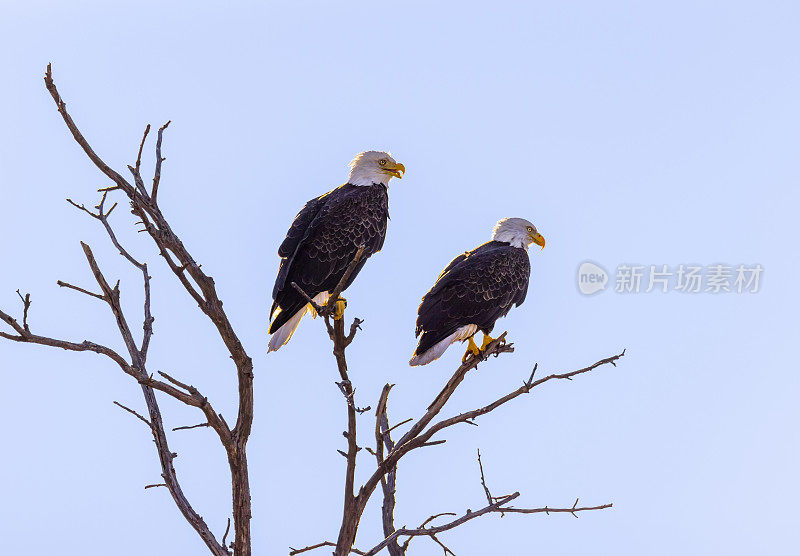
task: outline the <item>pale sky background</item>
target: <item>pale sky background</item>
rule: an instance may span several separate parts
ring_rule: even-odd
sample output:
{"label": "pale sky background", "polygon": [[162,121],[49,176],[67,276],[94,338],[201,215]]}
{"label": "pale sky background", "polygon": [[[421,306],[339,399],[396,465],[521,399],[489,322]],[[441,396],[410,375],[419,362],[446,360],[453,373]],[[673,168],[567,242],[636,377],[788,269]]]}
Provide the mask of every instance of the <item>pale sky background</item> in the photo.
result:
{"label": "pale sky background", "polygon": [[[71,139],[41,82],[48,61],[71,113],[99,153],[120,172],[133,162],[144,125],[173,121],[165,137],[161,205],[171,223],[204,268],[215,278],[229,315],[255,362],[257,416],[249,445],[255,554],[275,554],[337,536],[341,505],[345,411],[327,338],[320,321],[305,321],[287,348],[266,356],[266,321],[280,240],[303,202],[345,181],[348,161],[361,149],[387,149],[408,168],[406,178],[390,185],[390,228],[383,252],[372,258],[348,293],[350,315],[365,318],[364,331],[348,351],[359,404],[375,404],[385,381],[396,383],[389,406],[392,422],[419,415],[456,366],[461,347],[425,368],[408,368],[418,301],[450,258],[487,240],[492,226],[502,216],[530,218],[547,238],[547,249],[532,253],[533,279],[526,303],[497,324],[516,344],[516,353],[491,361],[469,376],[445,413],[469,410],[517,387],[537,360],[543,373],[571,370],[628,348],[622,363],[570,382],[552,383],[470,426],[447,431],[447,443],[406,458],[398,476],[397,524],[414,526],[433,513],[483,506],[475,453],[480,446],[490,487],[498,494],[520,490],[519,506],[615,503],[613,509],[581,515],[483,517],[441,537],[459,556],[492,554],[611,555],[788,554],[797,548],[798,436],[797,314],[800,267],[796,242],[800,113],[800,7],[794,2],[293,2],[289,3],[29,2],[0,3],[0,186],[2,193],[0,307],[19,315],[18,288],[33,294],[32,330],[72,340],[91,339],[121,348],[112,316],[103,304],[56,286],[57,278],[92,287],[78,241],[89,241],[108,277],[121,277],[125,304],[138,321],[141,299],[140,277],[116,255],[97,223],[66,205],[65,197],[92,204],[105,181]],[[4,425],[0,477],[0,537],[6,554],[204,554],[205,548],[162,489],[141,490],[161,478],[150,436],[141,423],[111,404],[113,399],[142,410],[139,386],[102,357],[4,342],[0,343],[0,417]],[[235,374],[217,336],[123,209],[113,219],[129,250],[152,263],[155,328],[149,364],[199,386],[229,417],[235,408]],[[579,294],[575,269],[588,258],[613,271],[618,264],[760,264],[765,268],[759,294]],[[231,508],[224,453],[210,429],[171,433],[179,477],[196,508],[220,537]],[[369,506],[356,545],[364,549],[381,540],[378,503]],[[169,427],[199,423],[199,415],[161,396]],[[423,538],[412,543],[411,555],[440,555],[440,547]],[[372,416],[360,417],[361,439],[371,438]],[[360,458],[362,480],[375,463],[366,453]]]}

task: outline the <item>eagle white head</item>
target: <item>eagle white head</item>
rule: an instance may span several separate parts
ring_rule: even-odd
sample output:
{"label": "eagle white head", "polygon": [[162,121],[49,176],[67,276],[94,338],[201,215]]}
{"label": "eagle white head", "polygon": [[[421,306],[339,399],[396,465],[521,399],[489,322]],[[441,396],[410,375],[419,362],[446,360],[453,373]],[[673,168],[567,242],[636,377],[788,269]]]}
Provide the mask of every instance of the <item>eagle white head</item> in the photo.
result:
{"label": "eagle white head", "polygon": [[506,242],[516,247],[527,249],[531,243],[537,244],[543,249],[545,245],[545,239],[531,222],[525,219],[512,217],[503,219],[498,222],[494,228],[493,232],[492,239],[496,241]]}
{"label": "eagle white head", "polygon": [[350,164],[351,169],[349,176],[348,183],[359,186],[367,186],[380,183],[384,185],[388,185],[389,181],[393,176],[402,179],[405,169],[404,165],[395,161],[389,153],[378,151],[366,151],[356,155]]}

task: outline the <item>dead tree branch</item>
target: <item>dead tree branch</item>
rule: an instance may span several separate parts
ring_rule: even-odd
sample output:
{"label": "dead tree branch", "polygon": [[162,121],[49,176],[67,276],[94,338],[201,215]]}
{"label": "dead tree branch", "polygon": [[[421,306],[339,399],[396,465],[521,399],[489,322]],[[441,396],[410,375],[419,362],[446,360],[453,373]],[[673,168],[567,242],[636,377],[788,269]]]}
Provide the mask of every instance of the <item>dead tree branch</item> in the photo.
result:
{"label": "dead tree branch", "polygon": [[118,402],[114,401],[113,403],[122,409],[129,413],[133,415],[145,423],[148,427],[152,429],[152,424],[147,419],[137,412]]}
{"label": "dead tree branch", "polygon": [[550,508],[546,506],[541,508],[516,508],[506,505],[521,495],[517,492],[507,495],[496,497],[492,495],[487,486],[479,451],[478,458],[481,484],[487,500],[487,505],[476,511],[467,510],[463,515],[444,524],[436,526],[427,526],[430,522],[445,515],[454,516],[458,514],[447,512],[433,515],[427,519],[416,529],[408,529],[404,528],[394,531],[381,542],[365,553],[365,556],[372,556],[384,549],[397,544],[397,539],[401,537],[407,537],[406,541],[400,546],[401,554],[405,554],[410,542],[414,537],[423,536],[428,536],[445,550],[445,555],[454,553],[438,539],[436,535],[454,528],[478,517],[492,513],[522,513],[526,514],[541,513],[569,513],[577,518],[577,512],[607,509],[613,507],[611,503],[598,506],[586,507],[577,507],[578,500],[569,508]]}
{"label": "dead tree branch", "polygon": [[[292,556],[313,550],[319,548],[330,546],[335,547],[337,544],[330,541],[324,541],[319,543],[302,548],[297,549],[290,547],[289,555]],[[363,556],[365,554],[364,552],[354,548],[349,551],[352,553]]]}
{"label": "dead tree branch", "polygon": [[166,160],[161,154],[161,149],[164,130],[170,125],[171,121],[167,121],[164,125],[159,128],[158,133],[155,152],[156,156],[155,168],[152,186],[152,199],[153,203],[157,203],[158,188],[160,183],[162,163]]}
{"label": "dead tree branch", "polygon": [[184,426],[176,427],[171,430],[175,431],[184,430],[188,430],[198,428],[206,428],[212,426],[207,422],[189,426]]}
{"label": "dead tree branch", "polygon": [[[336,554],[350,554],[355,538],[355,534],[363,508],[359,508],[361,499],[354,492],[356,461],[358,451],[356,418],[358,414],[368,410],[358,408],[354,399],[355,391],[349,378],[345,352],[346,348],[353,340],[362,320],[356,318],[350,328],[350,333],[345,335],[343,318],[331,319],[344,286],[362,257],[365,247],[361,246],[331,294],[325,306],[318,306],[300,286],[293,282],[292,286],[301,294],[324,319],[330,337],[333,343],[333,351],[341,381],[336,382],[346,401],[348,427],[343,434],[347,440],[347,451],[341,453],[346,459],[344,490],[343,523],[336,545]],[[352,519],[357,515],[359,519]]]}
{"label": "dead tree branch", "polygon": [[0,310],[0,318],[13,328],[19,335],[2,333],[2,337],[15,341],[57,347],[73,351],[90,351],[107,356],[112,360],[127,374],[133,377],[140,383],[148,410],[149,420],[135,411],[115,401],[115,403],[147,424],[152,433],[161,465],[164,482],[180,511],[204,541],[211,552],[217,556],[228,555],[227,550],[219,544],[201,517],[194,509],[182,491],[173,463],[174,455],[168,444],[159,405],[155,396],[155,387],[170,394],[172,387],[158,381],[153,381],[147,376],[142,355],[136,345],[120,304],[120,291],[118,286],[111,287],[99,267],[89,246],[81,243],[89,265],[102,292],[102,300],[107,303],[116,320],[119,332],[129,352],[130,364],[123,356],[111,349],[86,340],[81,344],[37,335],[27,330],[8,314]]}
{"label": "dead tree branch", "polygon": [[[253,365],[226,314],[212,278],[201,269],[167,221],[157,201],[163,161],[162,150],[163,133],[170,122],[159,128],[155,148],[156,156],[152,187],[149,193],[141,176],[141,161],[150,126],[146,128],[138,148],[135,165],[127,166],[133,177],[133,185],[105,163],[90,145],[66,109],[66,105],[57,89],[48,64],[44,82],[62,118],[74,139],[94,165],[113,182],[112,186],[101,189],[102,197],[94,211],[69,199],[70,204],[101,222],[112,243],[122,257],[142,273],[144,294],[142,342],[136,342],[120,303],[119,282],[112,286],[106,279],[88,245],[82,244],[85,256],[101,292],[97,293],[62,281],[58,285],[105,301],[114,316],[118,330],[128,353],[126,357],[109,348],[90,341],[79,343],[32,334],[28,322],[29,297],[23,299],[23,325],[1,310],[0,317],[16,333],[0,332],[0,337],[10,340],[62,348],[73,351],[91,351],[108,357],[141,385],[150,419],[122,406],[149,424],[153,434],[162,468],[162,477],[180,511],[216,556],[230,555],[225,542],[218,542],[201,517],[191,506],[180,488],[172,461],[175,455],[169,450],[155,391],[160,391],[183,403],[200,409],[206,417],[206,425],[215,430],[226,452],[231,473],[234,531],[233,549],[236,556],[251,556],[251,507],[246,448],[253,422]],[[238,408],[235,426],[231,429],[223,418],[197,389],[161,373],[165,381],[156,379],[146,371],[147,354],[153,333],[154,320],[151,310],[151,287],[147,264],[139,261],[120,243],[109,221],[116,204],[106,211],[105,205],[109,192],[121,190],[130,202],[131,212],[136,216],[183,287],[216,328],[235,365],[238,384]]]}
{"label": "dead tree branch", "polygon": [[18,290],[15,291],[20,298],[23,304],[23,329],[29,333],[30,330],[28,323],[28,315],[31,303],[30,293],[26,293],[23,297],[18,288]]}
{"label": "dead tree branch", "polygon": [[400,528],[389,537],[365,553],[365,556],[373,556],[378,553],[390,543],[402,537],[428,536],[435,540],[435,535],[452,529],[474,519],[490,513],[512,512],[521,513],[569,513],[577,517],[576,512],[606,509],[612,507],[612,503],[591,507],[577,507],[577,503],[569,508],[550,508],[546,507],[530,509],[507,508],[506,504],[519,497],[520,493],[516,492],[499,499],[495,502],[475,511],[467,511],[459,517],[442,525],[429,527],[424,526],[414,529]]}
{"label": "dead tree branch", "polygon": [[[477,355],[471,355],[456,370],[422,415],[396,443],[392,441],[390,433],[395,427],[390,426],[387,415],[388,394],[393,385],[385,385],[379,400],[376,413],[375,436],[376,441],[375,450],[369,450],[376,458],[376,469],[356,494],[353,489],[358,447],[356,441],[356,423],[357,409],[352,399],[354,390],[348,377],[345,349],[353,339],[344,335],[343,319],[335,320],[332,327],[326,315],[325,319],[334,347],[334,354],[342,381],[342,388],[348,403],[348,429],[345,435],[348,441],[348,452],[339,452],[346,456],[345,493],[342,521],[334,552],[334,556],[345,556],[351,551],[362,515],[368,501],[379,483],[383,492],[382,518],[385,540],[366,554],[374,554],[387,547],[392,556],[403,556],[408,548],[408,539],[402,546],[397,542],[400,537],[428,536],[442,547],[446,554],[453,552],[436,537],[438,533],[451,529],[481,515],[498,511],[511,511],[506,504],[518,497],[518,493],[492,499],[486,489],[488,505],[477,512],[470,512],[446,524],[427,528],[430,518],[418,529],[394,529],[394,517],[397,465],[401,458],[415,449],[443,443],[444,439],[432,440],[437,432],[460,423],[475,424],[474,419],[492,411],[551,379],[568,379],[609,363],[613,365],[624,353],[601,360],[588,367],[562,374],[555,374],[533,381],[537,366],[521,387],[485,406],[438,422],[434,421],[468,373],[490,357],[514,351],[513,345],[505,341],[506,333],[502,334]],[[360,323],[357,318],[350,329],[353,337]],[[602,509],[610,505],[579,509],[575,506],[570,510]],[[538,513],[540,509],[532,509],[515,513]],[[293,284],[298,291],[303,292],[297,285]],[[328,304],[335,301],[332,295]]]}
{"label": "dead tree branch", "polygon": [[58,286],[63,287],[77,291],[104,301],[105,300],[104,296],[87,290],[85,289],[60,280],[58,280],[57,283]]}
{"label": "dead tree branch", "polygon": [[[390,427],[387,413],[388,397],[393,385],[386,384],[381,394],[376,412],[375,436],[376,444],[376,458],[378,467],[382,466],[384,459],[384,449],[388,452],[392,451],[395,445],[391,438],[391,430],[395,427]],[[382,523],[384,536],[388,538],[395,532],[394,517],[394,512],[396,504],[396,476],[397,468],[396,464],[389,469],[386,475],[381,477],[381,485],[383,494],[382,511]],[[396,540],[392,540],[386,545],[391,556],[402,556],[406,551],[397,544]]]}
{"label": "dead tree branch", "polygon": [[[70,116],[52,78],[51,68],[48,64],[45,83],[65,123],[76,141],[96,167],[115,184],[103,192],[119,189],[124,192],[131,204],[132,213],[139,219],[173,272],[189,295],[197,302],[200,309],[214,324],[236,367],[239,389],[239,404],[235,426],[231,430],[213,410],[205,399],[199,400],[195,393],[190,392],[192,403],[203,410],[210,424],[219,434],[227,453],[232,479],[234,519],[234,553],[250,556],[250,533],[251,507],[246,450],[253,419],[253,365],[227,316],[217,293],[213,278],[203,271],[170,226],[158,205],[157,198],[164,158],[161,151],[164,132],[169,122],[159,128],[156,146],[156,159],[151,194],[147,192],[140,173],[142,149],[150,127],[145,130],[135,166],[129,166],[136,185],[132,185],[103,161],[91,147]],[[103,219],[102,200],[97,216],[109,232],[115,245],[130,262],[141,269],[146,282],[144,336],[141,346],[145,352],[152,334],[152,317],[149,313],[149,283],[146,266],[138,264],[119,244],[108,226],[107,213]],[[171,392],[177,395],[177,388]]]}

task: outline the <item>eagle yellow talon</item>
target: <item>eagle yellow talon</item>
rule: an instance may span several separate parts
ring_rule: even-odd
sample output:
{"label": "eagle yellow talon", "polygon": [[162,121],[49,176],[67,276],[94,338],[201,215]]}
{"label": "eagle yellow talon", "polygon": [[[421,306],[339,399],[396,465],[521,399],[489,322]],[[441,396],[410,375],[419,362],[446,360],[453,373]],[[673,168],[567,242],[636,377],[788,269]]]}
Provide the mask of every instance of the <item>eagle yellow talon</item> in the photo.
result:
{"label": "eagle yellow talon", "polygon": [[480,349],[482,351],[486,349],[486,347],[496,338],[493,338],[487,334],[484,333],[482,345]]}
{"label": "eagle yellow talon", "polygon": [[343,317],[344,311],[347,306],[347,302],[345,298],[339,297],[335,303],[333,318],[335,320],[339,320]]}
{"label": "eagle yellow talon", "polygon": [[479,347],[475,343],[473,337],[470,336],[467,350],[462,358],[462,363],[466,361],[471,355],[479,355],[480,351]]}

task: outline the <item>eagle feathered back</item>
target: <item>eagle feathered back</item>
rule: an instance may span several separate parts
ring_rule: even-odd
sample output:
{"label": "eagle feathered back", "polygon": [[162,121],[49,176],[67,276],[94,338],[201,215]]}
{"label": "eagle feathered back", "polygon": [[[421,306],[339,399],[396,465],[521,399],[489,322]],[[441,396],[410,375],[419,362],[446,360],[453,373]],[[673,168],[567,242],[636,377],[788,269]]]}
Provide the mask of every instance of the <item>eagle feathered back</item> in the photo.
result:
{"label": "eagle feathered back", "polygon": [[527,250],[499,241],[490,241],[473,250],[456,257],[443,271],[432,288],[423,298],[418,310],[416,325],[416,336],[420,337],[414,356],[423,354],[439,342],[449,337],[462,327],[473,324],[480,330],[488,334],[492,329],[496,320],[508,313],[513,306],[522,304],[526,297],[531,269]]}
{"label": "eagle feathered back", "polygon": [[308,202],[295,218],[277,253],[282,259],[273,291],[273,303],[269,318],[275,317],[269,329],[271,335],[300,311],[305,311],[307,302],[290,284],[295,281],[312,299],[319,294],[333,291],[361,245],[365,245],[365,251],[345,286],[349,286],[370,256],[381,250],[385,239],[388,217],[388,193],[385,185],[357,186],[348,183]]}

